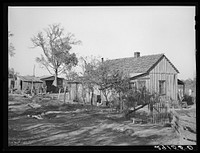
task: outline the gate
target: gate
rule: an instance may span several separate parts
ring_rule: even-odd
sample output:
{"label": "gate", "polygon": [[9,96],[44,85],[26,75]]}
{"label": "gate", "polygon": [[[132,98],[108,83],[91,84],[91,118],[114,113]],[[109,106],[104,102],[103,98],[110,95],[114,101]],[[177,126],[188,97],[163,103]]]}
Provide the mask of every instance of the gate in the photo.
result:
{"label": "gate", "polygon": [[169,105],[168,101],[165,100],[160,98],[158,102],[155,103],[151,106],[149,107],[153,107],[150,110],[150,119],[151,123],[156,124],[163,124],[168,123],[170,122],[169,113]]}

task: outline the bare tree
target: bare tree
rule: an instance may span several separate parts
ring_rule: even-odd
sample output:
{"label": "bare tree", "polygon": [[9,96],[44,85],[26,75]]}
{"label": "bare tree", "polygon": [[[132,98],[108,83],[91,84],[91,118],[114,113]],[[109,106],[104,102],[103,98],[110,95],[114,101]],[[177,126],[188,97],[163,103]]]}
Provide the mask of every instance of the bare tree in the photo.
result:
{"label": "bare tree", "polygon": [[62,73],[71,69],[72,67],[77,65],[78,61],[78,60],[75,53],[70,53],[71,48],[72,50],[72,45],[77,45],[81,43],[81,41],[80,40],[76,40],[74,34],[70,33],[64,34],[64,28],[61,27],[60,24],[53,24],[48,27],[49,28],[44,29],[44,32],[39,32],[35,37],[34,35],[32,39],[31,37],[32,44],[33,42],[34,47],[41,47],[45,56],[41,55],[41,57],[36,57],[36,61],[41,64],[48,70],[50,74],[55,75],[56,87],[57,85],[57,78],[58,74]]}
{"label": "bare tree", "polygon": [[10,57],[13,57],[15,54],[14,49],[15,51],[15,49],[13,45],[10,41],[10,37],[14,36],[9,30],[8,33],[8,44],[9,42],[8,49],[8,55],[9,53]]}

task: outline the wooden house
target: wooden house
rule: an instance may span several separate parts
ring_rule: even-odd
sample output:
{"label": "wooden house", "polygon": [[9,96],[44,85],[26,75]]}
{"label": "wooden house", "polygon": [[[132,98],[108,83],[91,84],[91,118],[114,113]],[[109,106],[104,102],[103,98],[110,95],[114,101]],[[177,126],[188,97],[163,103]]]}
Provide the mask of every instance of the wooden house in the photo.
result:
{"label": "wooden house", "polygon": [[108,67],[112,70],[113,69],[122,71],[130,77],[130,84],[138,88],[145,86],[147,90],[151,93],[157,93],[162,96],[166,96],[174,100],[177,100],[178,84],[177,80],[177,75],[179,72],[177,69],[164,54],[149,55],[145,56],[140,56],[140,52],[134,52],[134,57],[124,58],[110,60],[104,61],[110,66]]}
{"label": "wooden house", "polygon": [[53,84],[54,80],[55,80],[55,76],[44,76],[40,77],[40,80],[44,81],[43,82],[47,87],[46,92],[54,93],[58,93],[59,92],[59,88],[63,88],[63,82],[64,78],[57,77],[57,85],[58,85],[56,88]]}

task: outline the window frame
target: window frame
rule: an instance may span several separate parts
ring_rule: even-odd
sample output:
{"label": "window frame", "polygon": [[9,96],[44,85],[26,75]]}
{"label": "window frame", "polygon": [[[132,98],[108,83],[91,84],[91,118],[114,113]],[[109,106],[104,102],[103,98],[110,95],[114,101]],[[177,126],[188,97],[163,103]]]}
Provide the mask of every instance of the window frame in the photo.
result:
{"label": "window frame", "polygon": [[[142,88],[146,87],[146,80],[138,80],[137,83],[137,87],[138,89],[142,89]],[[142,87],[141,85],[142,82]],[[143,84],[144,82],[144,86]]]}

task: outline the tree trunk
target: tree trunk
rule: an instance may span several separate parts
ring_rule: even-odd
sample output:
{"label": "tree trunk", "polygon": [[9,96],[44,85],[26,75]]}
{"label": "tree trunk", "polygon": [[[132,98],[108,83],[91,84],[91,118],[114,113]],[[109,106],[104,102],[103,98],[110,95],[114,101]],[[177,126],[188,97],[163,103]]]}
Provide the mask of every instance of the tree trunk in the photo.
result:
{"label": "tree trunk", "polygon": [[77,103],[78,101],[78,84],[76,82],[76,92],[75,99]]}
{"label": "tree trunk", "polygon": [[106,100],[106,103],[108,103],[108,95],[105,93],[107,92],[102,90],[102,92]]}
{"label": "tree trunk", "polygon": [[72,93],[71,83],[68,85],[70,86],[69,89],[69,100],[71,100],[71,91]]}
{"label": "tree trunk", "polygon": [[119,98],[120,106],[120,112],[122,112],[123,108],[123,103],[120,92],[119,94]]}

